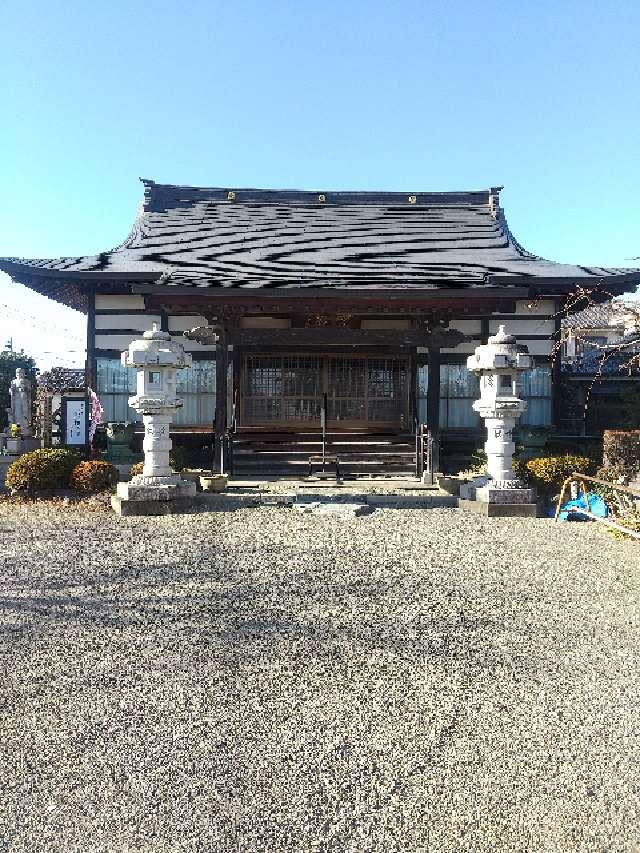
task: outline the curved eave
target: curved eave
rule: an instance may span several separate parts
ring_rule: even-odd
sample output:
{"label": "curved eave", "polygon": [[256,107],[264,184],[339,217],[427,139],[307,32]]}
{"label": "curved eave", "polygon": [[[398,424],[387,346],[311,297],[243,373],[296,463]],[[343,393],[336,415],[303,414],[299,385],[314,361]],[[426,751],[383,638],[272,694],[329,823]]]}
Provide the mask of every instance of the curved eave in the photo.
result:
{"label": "curved eave", "polygon": [[0,258],[0,270],[9,275],[14,282],[19,283],[40,294],[57,302],[86,314],[89,307],[88,295],[92,292],[108,292],[129,283],[142,282],[152,283],[160,277],[161,272],[142,272],[138,273],[122,272],[108,272],[75,270],[65,271],[18,262],[12,259]]}
{"label": "curved eave", "polygon": [[487,283],[497,287],[512,285],[527,286],[533,295],[563,295],[581,290],[587,291],[594,296],[600,297],[595,301],[602,301],[611,297],[633,292],[640,286],[640,270],[631,270],[624,273],[609,273],[604,270],[602,275],[566,276],[524,276],[492,275],[488,277]]}
{"label": "curved eave", "polygon": [[303,281],[281,281],[275,286],[263,286],[238,281],[221,283],[200,278],[190,282],[182,275],[163,279],[163,271],[126,271],[62,270],[33,265],[13,259],[0,258],[0,268],[14,280],[51,299],[86,314],[89,306],[89,294],[98,292],[107,293],[135,289],[139,292],[157,292],[162,289],[192,293],[227,293],[230,298],[241,293],[266,296],[275,292],[310,291],[318,289],[326,296],[334,292],[338,295],[347,292],[365,294],[388,292],[398,294],[414,291],[432,299],[445,290],[459,293],[461,297],[470,291],[504,290],[512,294],[516,290],[527,293],[528,297],[577,295],[582,291],[593,301],[600,302],[635,291],[640,285],[640,270],[591,272],[581,275],[551,276],[493,274],[477,279],[450,281],[433,278],[418,279],[410,275],[403,281],[380,278],[366,283],[361,279],[331,283],[324,280],[315,280],[312,274]]}

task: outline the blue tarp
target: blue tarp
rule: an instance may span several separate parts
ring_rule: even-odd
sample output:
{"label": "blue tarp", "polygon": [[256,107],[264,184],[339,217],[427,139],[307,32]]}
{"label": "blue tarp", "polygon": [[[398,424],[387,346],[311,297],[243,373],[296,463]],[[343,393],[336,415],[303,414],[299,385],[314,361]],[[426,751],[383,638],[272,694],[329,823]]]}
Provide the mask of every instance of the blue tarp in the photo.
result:
{"label": "blue tarp", "polygon": [[[577,499],[566,502],[562,505],[560,513],[558,517],[559,520],[580,521],[590,520],[583,515],[571,510],[580,509],[587,510],[587,504],[583,493]],[[608,508],[604,500],[596,493],[588,492],[589,506],[589,511],[594,515],[602,518],[607,517],[609,513]]]}

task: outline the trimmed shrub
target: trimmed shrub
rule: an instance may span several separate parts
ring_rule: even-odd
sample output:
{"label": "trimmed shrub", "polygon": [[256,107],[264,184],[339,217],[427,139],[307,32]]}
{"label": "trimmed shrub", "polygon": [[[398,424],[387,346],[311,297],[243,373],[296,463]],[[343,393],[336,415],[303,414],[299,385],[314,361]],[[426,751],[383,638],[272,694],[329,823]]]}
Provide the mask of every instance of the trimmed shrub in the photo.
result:
{"label": "trimmed shrub", "polygon": [[144,464],[142,461],[136,463],[131,466],[130,472],[130,476],[132,477],[140,475],[143,473],[143,468]]}
{"label": "trimmed shrub", "polygon": [[180,446],[175,446],[170,453],[170,463],[173,470],[179,472],[189,467],[191,454],[187,448]]}
{"label": "trimmed shrub", "polygon": [[478,475],[487,473],[488,458],[486,452],[482,449],[476,449],[471,456],[471,461],[467,471]]}
{"label": "trimmed shrub", "polygon": [[514,472],[519,479],[524,480],[528,480],[528,472],[526,468],[527,459],[521,459],[517,457],[513,457],[512,461],[512,465]]}
{"label": "trimmed shrub", "polygon": [[619,471],[621,476],[632,479],[640,472],[640,430],[621,431],[611,430],[604,430],[604,443],[603,460],[605,467]]}
{"label": "trimmed shrub", "polygon": [[73,489],[86,492],[94,492],[107,490],[114,486],[118,480],[118,471],[112,464],[105,461],[92,460],[79,463],[75,466],[70,475],[69,484]]}
{"label": "trimmed shrub", "polygon": [[567,454],[563,456],[549,456],[528,460],[524,465],[523,475],[529,483],[545,493],[552,493],[560,491],[563,481],[574,472],[589,475],[594,474],[599,464],[595,459],[585,456]]}
{"label": "trimmed shrub", "polygon": [[71,473],[80,460],[77,454],[69,450],[56,448],[47,448],[37,450],[24,454],[9,466],[6,477],[6,484],[9,489],[30,493],[68,487]]}

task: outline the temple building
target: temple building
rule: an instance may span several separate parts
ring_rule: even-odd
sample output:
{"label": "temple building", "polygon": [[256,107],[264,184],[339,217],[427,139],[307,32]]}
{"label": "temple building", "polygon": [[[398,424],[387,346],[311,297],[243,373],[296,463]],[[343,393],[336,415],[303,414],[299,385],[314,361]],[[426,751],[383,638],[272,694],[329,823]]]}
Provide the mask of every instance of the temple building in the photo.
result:
{"label": "temple building", "polygon": [[[175,431],[216,437],[217,468],[286,470],[303,464],[324,425],[330,442],[351,471],[410,471],[419,466],[416,437],[428,430],[436,448],[484,434],[471,402],[478,397],[477,379],[466,370],[466,357],[503,324],[534,357],[536,366],[524,376],[524,395],[528,401],[524,424],[557,426],[559,361],[552,358],[566,298],[582,288],[597,302],[632,291],[640,284],[640,270],[606,269],[554,263],[529,253],[512,236],[500,204],[500,188],[466,192],[316,192],[175,186],[143,179],[144,197],[129,236],[117,248],[92,256],[46,260],[0,259],[0,270],[45,296],[88,314],[86,383],[97,390],[109,421],[135,420],[126,398],[135,391],[135,372],[121,365],[120,353],[152,323],[180,338],[193,357],[193,368],[178,379],[183,404]],[[197,327],[201,329],[188,340],[183,333]]]}

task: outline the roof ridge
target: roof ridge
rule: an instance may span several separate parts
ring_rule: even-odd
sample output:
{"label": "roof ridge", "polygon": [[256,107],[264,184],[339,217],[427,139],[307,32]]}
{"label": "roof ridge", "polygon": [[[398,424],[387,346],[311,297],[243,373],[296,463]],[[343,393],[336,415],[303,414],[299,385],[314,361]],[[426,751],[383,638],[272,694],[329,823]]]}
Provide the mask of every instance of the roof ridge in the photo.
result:
{"label": "roof ridge", "polygon": [[151,210],[165,202],[179,200],[185,202],[191,202],[208,200],[214,202],[234,201],[238,203],[290,203],[321,204],[325,203],[360,204],[403,204],[429,205],[444,204],[448,206],[458,204],[490,207],[498,203],[501,187],[491,187],[479,190],[426,191],[352,190],[316,190],[265,188],[228,186],[224,187],[207,187],[188,185],[160,183],[141,177],[144,188],[144,211]]}

